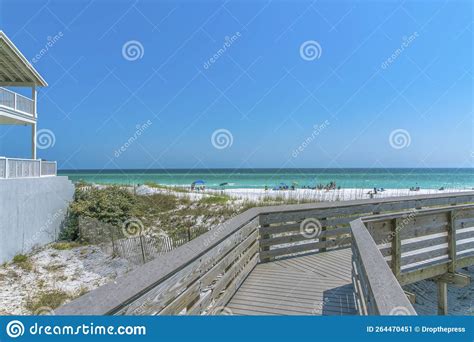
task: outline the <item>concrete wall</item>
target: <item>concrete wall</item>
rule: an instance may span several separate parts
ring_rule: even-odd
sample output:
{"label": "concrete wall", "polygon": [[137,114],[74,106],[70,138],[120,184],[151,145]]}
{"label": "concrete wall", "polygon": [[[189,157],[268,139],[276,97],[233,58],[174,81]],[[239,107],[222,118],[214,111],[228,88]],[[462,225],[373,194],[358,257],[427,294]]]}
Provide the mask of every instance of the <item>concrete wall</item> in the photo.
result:
{"label": "concrete wall", "polygon": [[0,179],[0,263],[11,260],[16,255],[20,253],[27,253],[35,247],[54,241],[57,237],[65,217],[69,202],[73,199],[74,187],[67,177],[59,176],[53,177],[14,179]]}

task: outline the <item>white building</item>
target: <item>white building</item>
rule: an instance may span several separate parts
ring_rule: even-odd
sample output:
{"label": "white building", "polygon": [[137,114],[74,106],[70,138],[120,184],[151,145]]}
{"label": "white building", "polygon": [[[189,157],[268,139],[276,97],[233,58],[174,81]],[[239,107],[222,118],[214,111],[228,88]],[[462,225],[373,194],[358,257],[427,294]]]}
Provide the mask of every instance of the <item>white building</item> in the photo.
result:
{"label": "white building", "polygon": [[[37,87],[46,87],[47,83],[20,51],[6,35],[3,31],[0,31],[0,125],[26,125],[31,126],[31,159],[6,158],[14,156],[0,157],[0,178],[15,178],[49,176],[56,175],[56,163],[44,161],[37,159],[36,146],[36,136],[38,115],[37,112]],[[31,97],[26,97],[10,90],[4,87],[26,87],[31,89]]]}

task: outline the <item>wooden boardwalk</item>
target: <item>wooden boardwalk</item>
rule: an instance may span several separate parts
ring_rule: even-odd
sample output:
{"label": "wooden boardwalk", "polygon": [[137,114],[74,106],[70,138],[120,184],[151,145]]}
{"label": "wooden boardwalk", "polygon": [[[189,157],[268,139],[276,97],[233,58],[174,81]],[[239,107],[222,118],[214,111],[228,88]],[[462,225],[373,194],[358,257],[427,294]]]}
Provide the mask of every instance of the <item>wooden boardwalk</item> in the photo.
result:
{"label": "wooden boardwalk", "polygon": [[289,258],[257,265],[237,291],[226,307],[235,315],[357,315],[354,293],[351,278],[351,248],[346,248],[321,253]]}

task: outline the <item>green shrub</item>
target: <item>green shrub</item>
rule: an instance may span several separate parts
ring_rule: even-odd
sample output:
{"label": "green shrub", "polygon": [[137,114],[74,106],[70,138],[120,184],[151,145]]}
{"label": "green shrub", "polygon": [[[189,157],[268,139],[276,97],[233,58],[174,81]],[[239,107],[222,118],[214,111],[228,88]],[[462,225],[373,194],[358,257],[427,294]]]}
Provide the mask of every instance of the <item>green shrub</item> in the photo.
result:
{"label": "green shrub", "polygon": [[111,224],[118,227],[128,219],[135,216],[137,208],[137,201],[136,196],[126,189],[116,186],[111,186],[103,189],[92,188],[84,189],[80,187],[76,187],[74,201],[70,204],[68,214],[64,228],[61,232],[60,237],[61,240],[75,241],[79,238],[79,218],[84,217],[96,219],[102,222]]}
{"label": "green shrub", "polygon": [[37,297],[27,300],[26,307],[29,310],[33,313],[40,309],[44,310],[45,308],[54,309],[58,307],[63,304],[66,300],[71,297],[65,292],[61,290],[50,290],[52,291],[47,291],[39,293]]}
{"label": "green shrub", "polygon": [[209,205],[216,204],[226,204],[230,199],[230,197],[226,195],[220,195],[216,196],[204,196],[199,200],[199,204]]}
{"label": "green shrub", "polygon": [[14,257],[12,262],[16,265],[27,271],[31,271],[33,268],[32,264],[28,256],[27,256],[23,254],[19,254]]}
{"label": "green shrub", "polygon": [[58,242],[51,245],[52,248],[56,250],[68,250],[77,247],[81,246],[81,244],[77,242],[72,241],[61,241],[63,242]]}

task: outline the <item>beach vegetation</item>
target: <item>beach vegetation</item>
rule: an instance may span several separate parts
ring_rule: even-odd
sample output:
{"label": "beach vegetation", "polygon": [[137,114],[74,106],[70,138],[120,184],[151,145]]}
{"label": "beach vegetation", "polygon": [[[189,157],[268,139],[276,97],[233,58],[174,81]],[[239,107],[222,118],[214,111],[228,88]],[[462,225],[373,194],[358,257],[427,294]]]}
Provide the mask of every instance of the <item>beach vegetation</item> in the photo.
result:
{"label": "beach vegetation", "polygon": [[184,189],[186,188],[175,186],[169,186],[161,184],[154,182],[146,182],[143,184],[151,188],[158,189],[166,190],[176,192],[184,193],[188,193],[188,190]]}
{"label": "beach vegetation", "polygon": [[220,195],[213,196],[215,195],[207,196],[203,196],[199,201],[200,204],[206,205],[221,204],[225,204],[230,200],[230,196],[222,194]]}
{"label": "beach vegetation", "polygon": [[69,250],[80,246],[82,245],[78,242],[72,241],[62,241],[51,244],[51,247],[56,250]]}
{"label": "beach vegetation", "polygon": [[22,254],[18,254],[16,255],[15,255],[12,261],[13,263],[14,264],[23,269],[27,271],[31,271],[33,268],[32,262],[31,261],[27,255]]}
{"label": "beach vegetation", "polygon": [[69,206],[68,216],[65,223],[65,226],[60,235],[60,240],[71,241],[75,241],[79,239],[79,218],[84,217],[93,219],[119,227],[124,222],[128,219],[135,216],[136,212],[136,196],[126,188],[115,186],[111,186],[100,189],[96,188],[76,188],[73,202]]}
{"label": "beach vegetation", "polygon": [[51,290],[38,293],[36,297],[28,299],[26,303],[26,307],[30,312],[34,313],[41,309],[47,308],[51,309],[55,309],[61,305],[71,297],[65,292],[56,288],[55,290]]}

